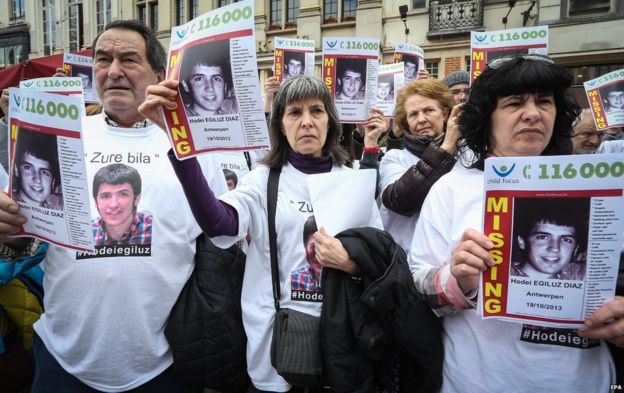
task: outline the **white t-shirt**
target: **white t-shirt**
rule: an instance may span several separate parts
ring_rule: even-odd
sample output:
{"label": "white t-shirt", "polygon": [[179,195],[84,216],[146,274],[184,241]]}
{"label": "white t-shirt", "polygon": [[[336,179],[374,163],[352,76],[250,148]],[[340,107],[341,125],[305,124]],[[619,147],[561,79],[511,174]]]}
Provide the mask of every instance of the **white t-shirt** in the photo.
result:
{"label": "white t-shirt", "polygon": [[[248,174],[235,190],[219,197],[238,211],[239,229],[237,236],[213,238],[214,243],[220,247],[227,247],[249,234],[251,239],[247,256],[242,292],[242,305],[243,321],[248,340],[247,349],[248,373],[257,389],[272,391],[287,391],[291,387],[271,366],[270,351],[275,310],[272,291],[271,270],[269,246],[267,206],[267,181],[270,170],[265,166],[260,166]],[[281,293],[280,306],[319,316],[322,302],[322,294],[319,289],[311,291],[300,291],[291,289],[295,286],[294,278],[307,264],[303,234],[304,224],[313,211],[308,192],[306,179],[308,175],[287,164],[283,168],[280,176],[276,212],[276,227]],[[370,214],[370,226],[381,228],[381,222],[375,203]],[[351,170],[345,167],[334,167],[332,171]]]}
{"label": "white t-shirt", "polygon": [[246,176],[250,171],[258,166],[257,162],[258,158],[256,151],[249,151],[249,165],[243,151],[217,151],[210,154],[221,167],[223,169],[227,169],[233,171],[237,176],[237,181],[240,182],[244,176]]}
{"label": "white t-shirt", "polygon": [[[544,328],[497,320],[482,320],[472,308],[443,317],[444,367],[443,393],[521,392],[526,393],[545,392],[608,392],[610,384],[615,382],[615,369],[605,342],[580,338],[572,330]],[[416,281],[429,270],[448,263],[453,248],[459,241],[465,229],[474,228],[482,231],[483,197],[483,172],[475,169],[468,169],[457,166],[433,185],[426,199],[415,231],[410,254],[410,267]],[[578,338],[579,343],[574,347],[572,336]]]}
{"label": "white t-shirt", "polygon": [[[143,182],[138,212],[148,212],[152,215],[151,244],[127,246],[98,246],[100,255],[87,257],[72,250],[50,245],[44,263],[46,273],[44,279],[44,312],[34,328],[50,352],[64,369],[92,388],[108,392],[119,392],[132,389],[154,378],[172,364],[172,356],[163,332],[170,311],[192,270],[195,251],[195,239],[201,232],[192,215],[184,194],[167,156],[170,144],[164,132],[154,125],[138,129],[127,129],[108,127],[101,114],[83,119],[84,138],[90,197],[93,177],[96,171],[110,164],[121,163],[137,169]],[[221,169],[209,155],[200,157],[201,165],[212,189],[217,195],[227,190]],[[92,219],[99,216],[91,197]]]}
{"label": "white t-shirt", "polygon": [[[383,192],[390,185],[398,180],[409,168],[417,163],[421,159],[405,149],[392,149],[385,154],[381,161],[379,170],[380,176],[380,188]],[[380,212],[385,230],[391,234],[395,240],[405,251],[409,256],[409,249],[418,217],[418,213],[408,217],[394,212],[388,209],[382,202]]]}
{"label": "white t-shirt", "polygon": [[613,140],[609,141],[603,141],[595,153],[599,154],[603,153],[610,154],[615,154],[620,153],[620,154],[624,153],[624,140]]}

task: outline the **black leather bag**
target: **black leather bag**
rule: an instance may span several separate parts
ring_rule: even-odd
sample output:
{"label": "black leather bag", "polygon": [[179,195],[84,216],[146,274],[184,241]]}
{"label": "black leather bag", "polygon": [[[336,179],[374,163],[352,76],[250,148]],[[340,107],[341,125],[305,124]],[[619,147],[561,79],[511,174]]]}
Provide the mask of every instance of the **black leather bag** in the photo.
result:
{"label": "black leather bag", "polygon": [[295,386],[322,387],[323,375],[322,358],[320,336],[320,318],[291,309],[280,307],[280,294],[279,271],[277,256],[275,217],[280,170],[272,168],[269,175],[267,192],[269,236],[274,303],[276,311],[271,348],[271,363],[276,370],[286,381]]}

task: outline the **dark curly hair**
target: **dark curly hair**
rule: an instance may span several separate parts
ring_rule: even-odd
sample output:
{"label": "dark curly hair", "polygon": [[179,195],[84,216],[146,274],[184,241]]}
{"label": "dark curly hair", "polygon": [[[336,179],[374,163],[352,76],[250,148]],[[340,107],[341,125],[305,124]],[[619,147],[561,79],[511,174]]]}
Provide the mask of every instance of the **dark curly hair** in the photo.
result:
{"label": "dark curly hair", "polygon": [[461,151],[471,150],[475,157],[471,167],[483,169],[484,161],[491,149],[491,116],[497,106],[497,100],[501,97],[529,93],[552,93],[555,101],[556,113],[552,137],[541,155],[563,155],[572,153],[571,135],[573,123],[580,113],[580,108],[568,90],[572,81],[572,77],[563,67],[543,61],[518,57],[506,62],[495,69],[487,67],[472,85],[468,101],[464,106],[463,111],[458,120],[458,124],[461,134],[461,138],[458,144]]}

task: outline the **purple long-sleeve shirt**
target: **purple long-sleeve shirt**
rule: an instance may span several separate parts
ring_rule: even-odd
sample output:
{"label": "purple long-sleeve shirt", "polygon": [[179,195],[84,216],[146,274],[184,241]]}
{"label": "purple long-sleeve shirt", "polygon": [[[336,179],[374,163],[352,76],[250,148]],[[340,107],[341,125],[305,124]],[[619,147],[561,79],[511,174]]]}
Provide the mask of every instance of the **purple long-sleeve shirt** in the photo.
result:
{"label": "purple long-sleeve shirt", "polygon": [[[238,214],[234,207],[217,199],[207,183],[196,157],[181,161],[176,158],[171,149],[168,154],[172,166],[182,186],[193,215],[203,231],[210,237],[223,236],[235,236],[238,231]],[[330,172],[333,165],[330,156],[317,158],[303,155],[290,151],[289,158],[289,163],[302,173],[311,174]]]}

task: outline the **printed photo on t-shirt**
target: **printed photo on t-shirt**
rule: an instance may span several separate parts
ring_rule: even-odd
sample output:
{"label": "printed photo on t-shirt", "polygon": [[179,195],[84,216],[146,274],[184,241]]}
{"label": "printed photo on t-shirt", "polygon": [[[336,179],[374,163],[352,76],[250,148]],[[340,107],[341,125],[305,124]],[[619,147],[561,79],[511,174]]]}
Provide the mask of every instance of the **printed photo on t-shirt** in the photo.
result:
{"label": "printed photo on t-shirt", "polygon": [[96,251],[95,254],[79,254],[78,259],[117,256],[150,256],[152,239],[152,214],[146,211],[139,211],[142,188],[141,176],[137,170],[131,166],[120,163],[115,163],[104,166],[97,171],[93,179],[92,196],[94,200],[98,216],[92,220],[92,227]]}
{"label": "printed photo on t-shirt", "polygon": [[323,298],[321,291],[321,274],[322,268],[321,264],[317,261],[315,251],[313,234],[317,231],[317,227],[314,215],[310,215],[305,223],[303,230],[303,244],[305,251],[307,261],[306,265],[291,272],[291,300],[315,302],[322,302]]}

